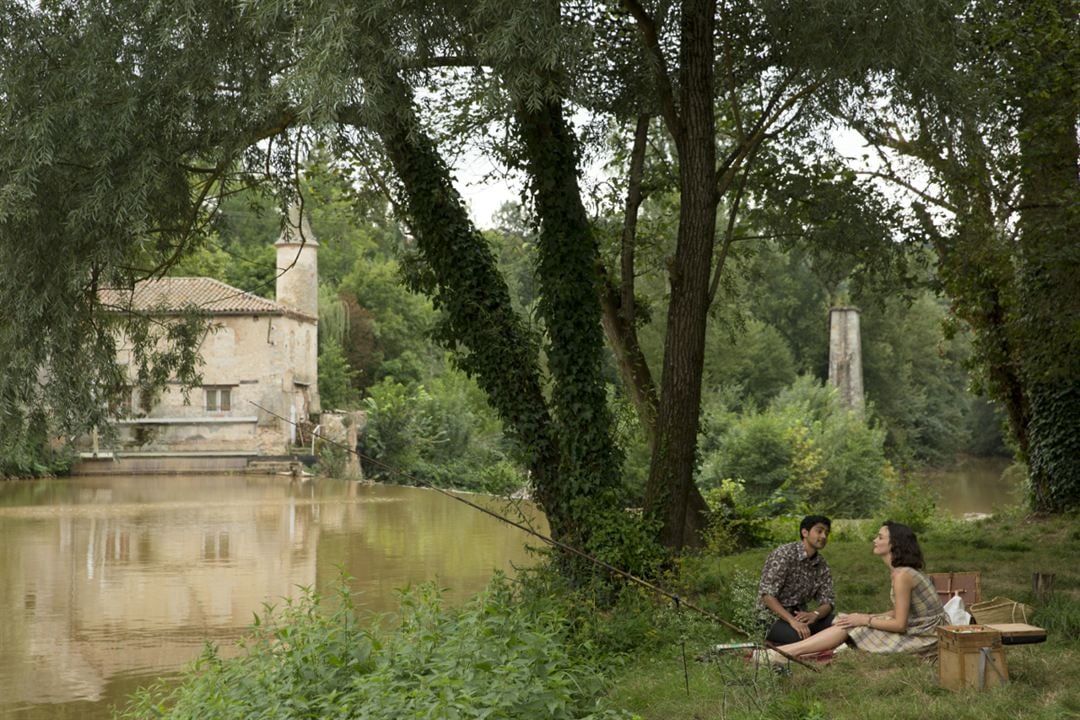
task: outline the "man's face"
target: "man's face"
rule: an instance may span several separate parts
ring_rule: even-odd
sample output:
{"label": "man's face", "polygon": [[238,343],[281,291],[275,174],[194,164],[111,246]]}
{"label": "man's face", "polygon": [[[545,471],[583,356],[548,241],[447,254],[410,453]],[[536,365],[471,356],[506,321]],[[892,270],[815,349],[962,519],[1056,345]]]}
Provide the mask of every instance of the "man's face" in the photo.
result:
{"label": "man's face", "polygon": [[828,542],[829,528],[821,522],[813,526],[808,530],[802,530],[805,542],[818,551],[822,550]]}

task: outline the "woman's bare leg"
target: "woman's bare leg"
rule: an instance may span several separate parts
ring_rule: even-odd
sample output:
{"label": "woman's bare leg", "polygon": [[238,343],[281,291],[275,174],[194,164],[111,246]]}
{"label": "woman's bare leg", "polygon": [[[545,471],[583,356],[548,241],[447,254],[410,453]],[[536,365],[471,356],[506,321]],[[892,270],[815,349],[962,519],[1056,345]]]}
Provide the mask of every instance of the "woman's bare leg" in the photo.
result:
{"label": "woman's bare leg", "polygon": [[831,626],[798,642],[776,647],[792,656],[806,655],[833,649],[843,644],[848,637],[848,630],[837,626]]}

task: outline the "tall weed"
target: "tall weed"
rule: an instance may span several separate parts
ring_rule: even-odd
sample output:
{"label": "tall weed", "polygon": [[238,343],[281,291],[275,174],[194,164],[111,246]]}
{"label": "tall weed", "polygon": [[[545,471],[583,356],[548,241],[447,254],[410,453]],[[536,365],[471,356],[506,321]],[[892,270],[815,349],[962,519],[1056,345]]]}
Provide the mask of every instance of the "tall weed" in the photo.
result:
{"label": "tall weed", "polygon": [[306,589],[302,598],[279,609],[271,607],[256,622],[242,656],[224,661],[211,646],[188,671],[181,685],[171,690],[160,685],[140,692],[119,718],[221,719],[260,718],[364,718],[368,720],[398,720],[402,718],[482,718],[576,720],[615,718],[622,715],[599,708],[597,699],[606,684],[579,645],[568,641],[570,628],[558,605],[523,601],[516,588],[503,578],[496,578],[486,591],[460,609],[444,608],[437,590],[429,585],[403,592],[398,622],[392,630],[367,629],[357,617],[343,582],[335,607],[329,611],[318,594]]}

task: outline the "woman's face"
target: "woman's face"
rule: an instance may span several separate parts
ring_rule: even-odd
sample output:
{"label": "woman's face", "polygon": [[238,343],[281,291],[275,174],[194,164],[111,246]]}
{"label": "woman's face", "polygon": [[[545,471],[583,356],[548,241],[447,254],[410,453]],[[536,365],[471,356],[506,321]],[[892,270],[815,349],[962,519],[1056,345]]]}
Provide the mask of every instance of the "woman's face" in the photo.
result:
{"label": "woman's face", "polygon": [[889,530],[887,526],[882,526],[879,530],[873,542],[873,554],[877,556],[882,556],[887,555],[890,551],[890,543]]}

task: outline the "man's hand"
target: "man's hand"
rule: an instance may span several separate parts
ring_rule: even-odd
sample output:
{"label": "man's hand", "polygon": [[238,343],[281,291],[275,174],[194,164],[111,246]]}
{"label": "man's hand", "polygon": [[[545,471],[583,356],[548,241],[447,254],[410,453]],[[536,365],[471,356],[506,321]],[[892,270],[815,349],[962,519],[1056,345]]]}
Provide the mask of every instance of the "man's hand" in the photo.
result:
{"label": "man's hand", "polygon": [[797,615],[789,624],[798,634],[801,639],[805,639],[811,635],[811,632],[809,626],[806,622],[800,621]]}
{"label": "man's hand", "polygon": [[819,619],[819,615],[815,612],[805,611],[800,611],[795,614],[794,619],[800,623],[811,624]]}

